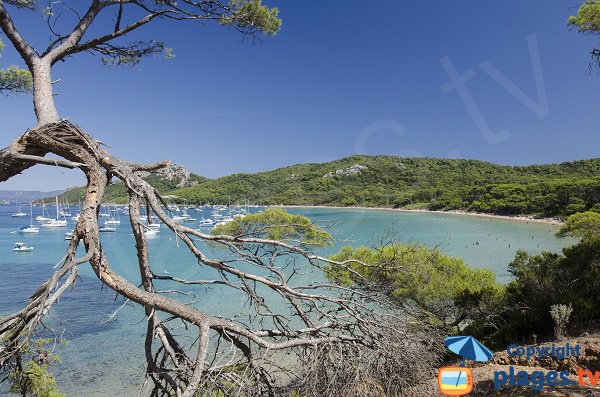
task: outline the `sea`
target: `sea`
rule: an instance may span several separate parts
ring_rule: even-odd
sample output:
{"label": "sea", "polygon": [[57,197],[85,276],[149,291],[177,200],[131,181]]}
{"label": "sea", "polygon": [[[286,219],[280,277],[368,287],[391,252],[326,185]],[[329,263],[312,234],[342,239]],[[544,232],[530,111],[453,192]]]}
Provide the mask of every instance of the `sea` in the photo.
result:
{"label": "sea", "polygon": [[[102,285],[96,278],[89,265],[80,265],[80,276],[75,286],[67,291],[46,316],[47,333],[67,341],[54,349],[62,361],[51,368],[61,391],[69,396],[136,396],[143,383],[145,370],[143,346],[146,326],[143,309],[126,301]],[[375,210],[308,208],[290,208],[288,212],[305,215],[328,231],[334,238],[334,246],[314,249],[321,255],[331,255],[344,246],[375,246],[383,242],[398,241],[421,244],[464,259],[470,266],[492,270],[500,282],[510,282],[507,266],[519,249],[535,255],[543,251],[559,252],[575,240],[555,238],[559,225],[456,214]],[[64,238],[65,232],[72,230],[75,221],[70,220],[66,228],[42,228],[38,234],[18,234],[18,228],[29,224],[30,217],[13,218],[16,207],[0,206],[0,316],[7,315],[24,306],[29,296],[53,271],[53,267],[61,261],[68,243]],[[181,241],[163,225],[160,233],[149,241],[151,263],[155,273],[201,279],[211,276],[211,271],[199,265]],[[102,242],[113,269],[137,284],[139,280],[134,243],[127,217],[121,214],[121,222],[115,233],[102,233]],[[196,291],[193,298],[180,295],[180,300],[195,299],[193,304],[205,312],[230,316],[244,316],[242,299],[219,286]],[[35,249],[30,252],[17,253],[12,250],[16,242],[24,242]],[[224,255],[213,247],[197,242],[198,246],[212,256]],[[307,267],[306,272],[313,281],[323,278],[319,270]],[[211,217],[210,209],[198,212],[190,211],[190,215],[198,219]],[[6,382],[0,385],[0,395],[7,395]],[[41,215],[42,209],[37,205],[33,210],[33,217]],[[50,214],[54,215],[54,207],[49,207]]]}

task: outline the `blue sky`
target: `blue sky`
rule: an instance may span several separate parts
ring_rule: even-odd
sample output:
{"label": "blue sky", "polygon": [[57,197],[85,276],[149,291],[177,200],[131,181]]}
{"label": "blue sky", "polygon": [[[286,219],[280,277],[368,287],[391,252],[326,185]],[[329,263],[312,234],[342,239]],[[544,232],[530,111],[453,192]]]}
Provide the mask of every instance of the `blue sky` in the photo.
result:
{"label": "blue sky", "polygon": [[[433,0],[425,3],[391,0],[365,1],[268,1],[279,8],[283,22],[282,32],[258,45],[243,41],[237,33],[217,27],[159,22],[142,30],[135,36],[164,40],[174,51],[176,59],[148,58],[135,68],[105,68],[95,56],[82,54],[54,67],[58,111],[109,145],[114,154],[133,161],[152,162],[168,158],[202,175],[216,177],[233,173],[266,170],[297,163],[326,161],[358,153],[472,158],[513,165],[567,161],[600,156],[599,118],[600,76],[586,72],[591,48],[600,46],[598,37],[580,35],[566,28],[566,18],[577,10],[569,2],[541,0],[496,2]],[[29,96],[0,98],[0,145],[4,146],[35,122]],[[0,185],[0,189],[56,189],[83,182],[78,173],[39,167]],[[29,12],[16,15],[18,27],[41,48],[47,37],[42,18]],[[446,69],[451,64],[459,74],[469,77],[465,85],[471,103],[455,89],[441,89],[451,80]],[[20,63],[14,51],[8,47],[0,60],[0,65]]]}

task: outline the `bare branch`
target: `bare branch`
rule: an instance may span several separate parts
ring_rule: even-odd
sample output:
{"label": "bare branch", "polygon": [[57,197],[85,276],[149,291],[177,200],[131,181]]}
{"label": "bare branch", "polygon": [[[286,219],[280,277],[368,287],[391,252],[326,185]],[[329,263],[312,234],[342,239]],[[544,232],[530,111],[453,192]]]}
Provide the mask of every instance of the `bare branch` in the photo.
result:
{"label": "bare branch", "polygon": [[35,51],[21,35],[14,24],[14,23],[1,1],[0,3],[0,27],[5,34],[9,39],[15,48],[31,70],[34,62],[38,57],[37,53]]}

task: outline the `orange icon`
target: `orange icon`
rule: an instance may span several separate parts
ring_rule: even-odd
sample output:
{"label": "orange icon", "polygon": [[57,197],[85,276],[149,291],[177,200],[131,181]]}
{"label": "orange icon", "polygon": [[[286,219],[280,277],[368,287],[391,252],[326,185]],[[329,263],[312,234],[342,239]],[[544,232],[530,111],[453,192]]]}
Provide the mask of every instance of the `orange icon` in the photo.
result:
{"label": "orange icon", "polygon": [[439,369],[438,376],[438,386],[441,393],[447,396],[464,396],[470,394],[473,390],[473,377],[471,368],[459,367],[444,367]]}

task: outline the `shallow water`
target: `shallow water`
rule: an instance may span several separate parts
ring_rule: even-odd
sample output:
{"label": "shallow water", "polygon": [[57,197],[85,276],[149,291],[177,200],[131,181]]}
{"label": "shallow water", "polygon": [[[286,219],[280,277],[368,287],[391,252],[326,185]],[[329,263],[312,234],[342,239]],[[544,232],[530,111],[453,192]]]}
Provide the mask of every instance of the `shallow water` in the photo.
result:
{"label": "shallow water", "polygon": [[[335,209],[294,209],[289,212],[304,214],[327,229],[336,239],[335,246],[319,250],[324,255],[334,253],[343,245],[374,245],[383,238],[420,243],[432,248],[436,247],[448,254],[461,257],[472,266],[492,269],[497,275],[499,281],[506,282],[510,278],[505,269],[519,248],[534,254],[543,251],[559,251],[574,241],[557,239],[554,235],[559,226],[519,221],[447,214]],[[144,375],[143,343],[146,327],[142,308],[126,304],[113,318],[109,317],[125,302],[101,286],[87,264],[81,268],[81,278],[74,289],[64,295],[52,311],[49,321],[55,329],[64,329],[64,337],[70,341],[60,352],[63,361],[53,369],[61,390],[71,396],[136,395]],[[43,229],[36,235],[20,235],[14,231],[29,223],[29,218],[10,218],[14,208],[2,206],[0,210],[0,315],[7,314],[22,306],[34,289],[52,272],[52,268],[61,258],[68,243],[64,238],[64,232],[73,228],[72,220],[67,228]],[[198,278],[210,277],[211,271],[198,266],[197,262],[181,243],[163,227],[158,237],[149,241],[152,265],[156,272]],[[127,218],[123,218],[117,233],[103,233],[103,243],[114,270],[129,278],[134,284],[139,282],[133,241]],[[241,300],[230,292],[226,295],[221,287],[198,292],[199,306],[206,312],[240,316]],[[35,247],[31,253],[12,253],[12,247],[19,240]],[[209,247],[200,246],[215,256],[221,255]],[[39,207],[34,207],[34,218],[42,211]],[[210,214],[193,213],[199,219]],[[310,278],[319,279],[321,274],[311,274]],[[0,395],[7,391],[0,385]]]}

